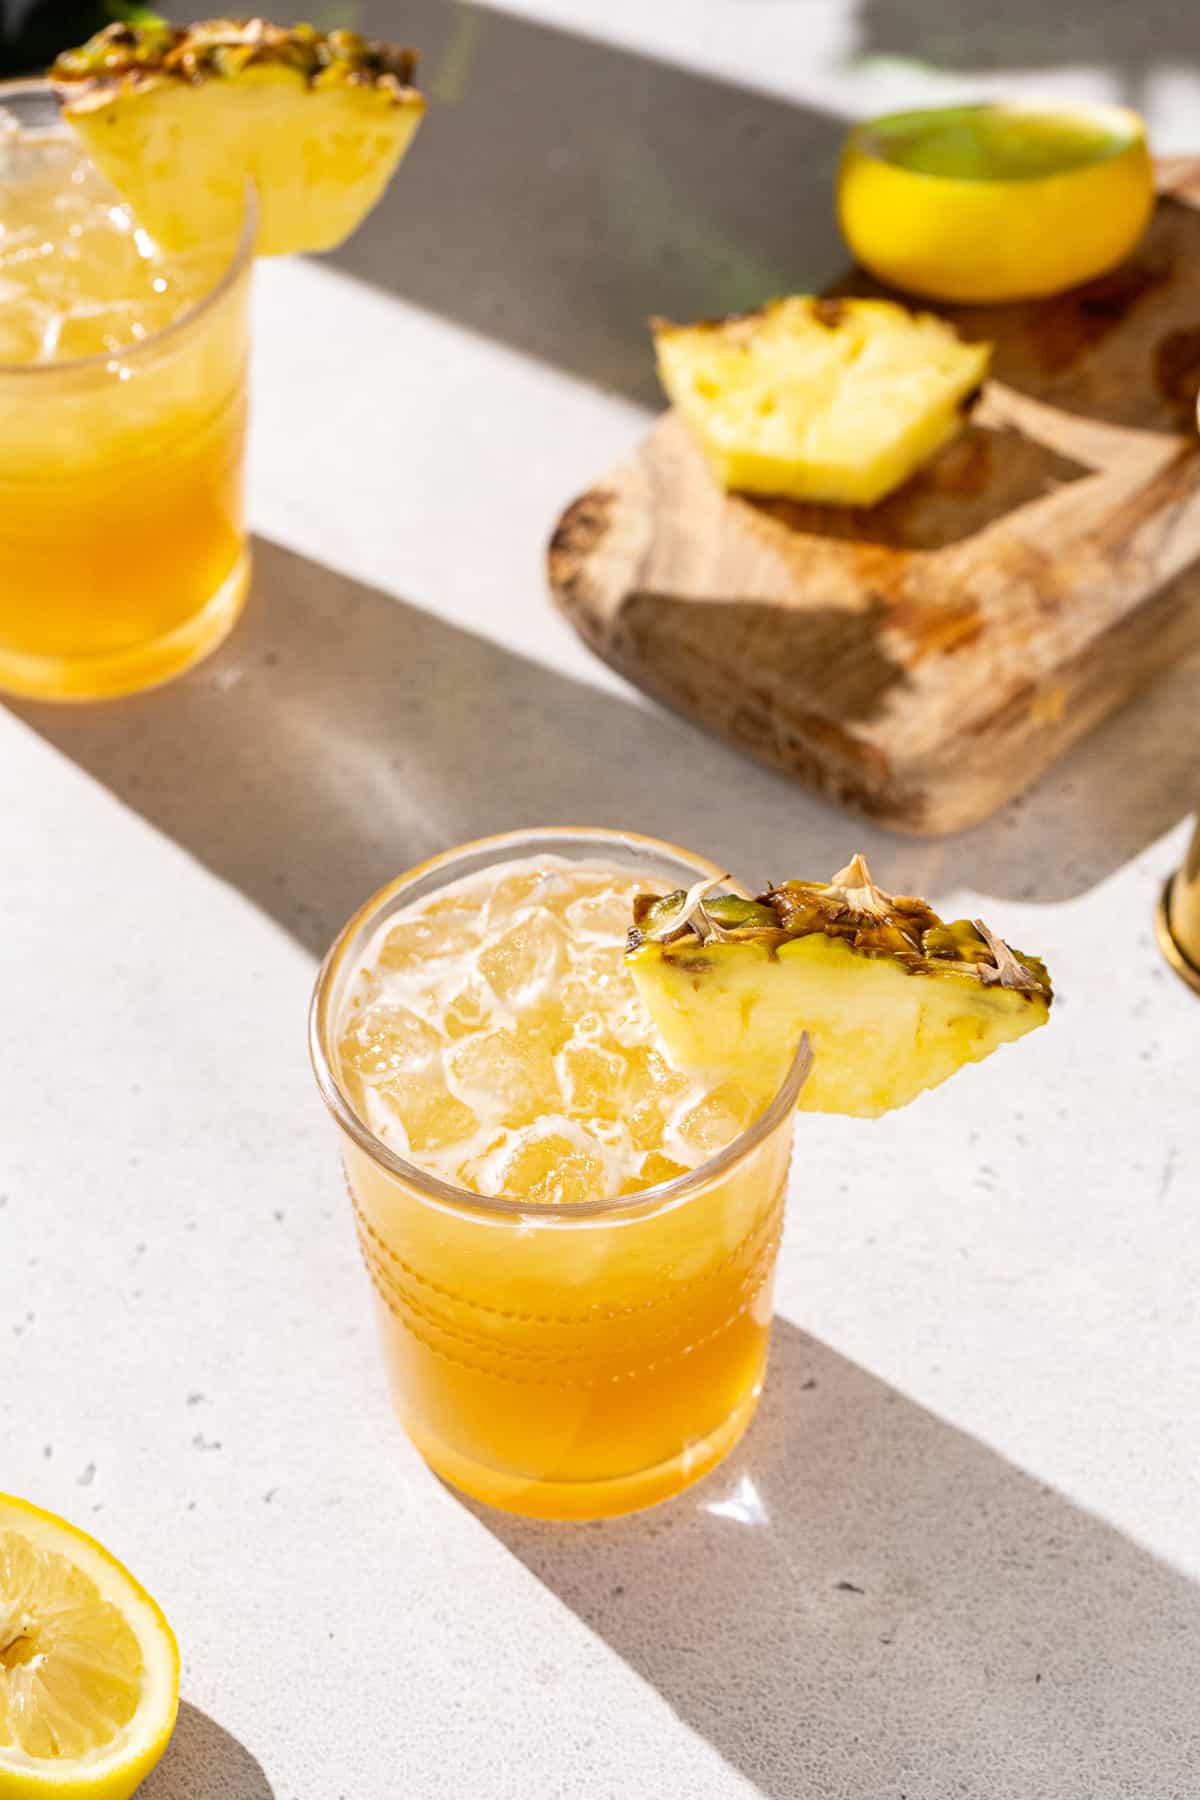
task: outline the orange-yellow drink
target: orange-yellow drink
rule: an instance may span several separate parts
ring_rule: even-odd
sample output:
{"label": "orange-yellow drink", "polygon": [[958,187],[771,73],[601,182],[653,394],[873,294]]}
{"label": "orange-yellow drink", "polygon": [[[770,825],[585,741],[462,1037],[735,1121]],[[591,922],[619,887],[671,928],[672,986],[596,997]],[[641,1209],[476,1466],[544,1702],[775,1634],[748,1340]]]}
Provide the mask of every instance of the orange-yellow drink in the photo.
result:
{"label": "orange-yellow drink", "polygon": [[804,1070],[799,1060],[770,1103],[734,1084],[689,1076],[670,1066],[622,965],[634,894],[689,884],[712,869],[663,844],[599,831],[510,835],[447,854],[384,889],[349,924],[327,958],[313,1003],[313,1053],[322,1090],[339,1124],[362,1252],[375,1291],[396,1404],[409,1433],[432,1466],[460,1489],[500,1507],[544,1517],[589,1518],[647,1506],[689,1485],[725,1454],[750,1420],[763,1378],[795,1101]]}
{"label": "orange-yellow drink", "polygon": [[164,680],[209,651],[229,630],[244,600],[248,574],[241,491],[246,407],[247,309],[252,230],[240,242],[165,256],[87,160],[40,83],[0,89],[0,691],[49,699],[80,700],[124,693]]}

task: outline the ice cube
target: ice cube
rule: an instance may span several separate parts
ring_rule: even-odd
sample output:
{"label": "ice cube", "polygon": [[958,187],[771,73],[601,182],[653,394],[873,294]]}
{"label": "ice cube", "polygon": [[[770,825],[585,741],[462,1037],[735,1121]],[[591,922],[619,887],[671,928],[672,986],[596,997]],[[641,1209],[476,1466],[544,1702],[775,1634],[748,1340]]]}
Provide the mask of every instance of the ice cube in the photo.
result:
{"label": "ice cube", "polygon": [[467,1139],[478,1129],[479,1121],[472,1109],[452,1094],[440,1083],[423,1075],[402,1074],[391,1077],[381,1084],[379,1092],[403,1125],[410,1149],[415,1154],[439,1150]]}
{"label": "ice cube", "polygon": [[623,964],[623,947],[615,945],[593,949],[584,955],[573,958],[561,984],[561,998],[564,1010],[576,1018],[593,1010],[599,1000],[618,990],[632,992],[632,984]]}
{"label": "ice cube", "polygon": [[562,1051],[563,1086],[567,1104],[572,1114],[586,1119],[615,1120],[621,1116],[623,1091],[627,1068],[624,1058],[595,1044],[569,1042]]}
{"label": "ice cube", "polygon": [[57,317],[34,301],[14,301],[0,305],[0,363],[21,364],[36,362],[53,353],[53,340],[57,330]]}
{"label": "ice cube", "polygon": [[658,1151],[653,1151],[643,1158],[640,1174],[649,1185],[656,1185],[676,1178],[686,1172],[684,1165]]}
{"label": "ice cube", "polygon": [[633,922],[631,897],[625,892],[613,892],[609,887],[606,891],[585,895],[572,901],[565,909],[564,917],[569,931],[573,934],[599,937],[623,948],[626,937]]}
{"label": "ice cube", "polygon": [[754,1101],[737,1083],[726,1083],[715,1089],[685,1113],[676,1126],[680,1140],[691,1150],[702,1156],[713,1155],[728,1145],[744,1131],[754,1114]]}
{"label": "ice cube", "polygon": [[544,1045],[551,1055],[557,1054],[572,1037],[575,1022],[564,1012],[559,995],[555,995],[545,1001],[522,1009],[520,1016],[520,1028],[522,1036],[534,1039]]}
{"label": "ice cube", "polygon": [[494,999],[486,986],[477,976],[471,976],[466,983],[447,1003],[442,1021],[448,1037],[455,1040],[481,1030],[486,1024],[494,1008]]}
{"label": "ice cube", "polygon": [[638,1093],[668,1101],[682,1095],[689,1085],[689,1078],[670,1065],[658,1051],[649,1046],[637,1045],[628,1054],[631,1084]]}
{"label": "ice cube", "polygon": [[621,1195],[630,1195],[640,1193],[651,1187],[673,1179],[687,1172],[685,1166],[660,1152],[654,1151],[644,1157],[637,1175],[628,1178],[621,1184]]}
{"label": "ice cube", "polygon": [[478,914],[469,909],[443,910],[432,917],[423,917],[397,922],[387,934],[378,954],[377,967],[393,971],[406,971],[431,958],[461,954],[473,950],[478,942]]}
{"label": "ice cube", "polygon": [[474,1148],[470,1154],[458,1162],[453,1170],[453,1181],[470,1191],[493,1196],[500,1190],[498,1171],[511,1134],[505,1131],[489,1138],[482,1149]]}
{"label": "ice cube", "polygon": [[62,312],[53,353],[59,359],[80,358],[128,348],[170,321],[168,314],[160,315],[149,302],[115,301],[109,304],[86,302],[68,306]]}
{"label": "ice cube", "polygon": [[339,1047],[342,1061],[368,1080],[379,1081],[392,1074],[420,1068],[436,1057],[443,1044],[439,1034],[427,1023],[407,1008],[395,1004],[379,1003],[369,1008],[345,1034]]}
{"label": "ice cube", "polygon": [[602,1199],[606,1193],[606,1168],[601,1146],[584,1133],[535,1129],[518,1135],[503,1166],[501,1192],[510,1197],[525,1199],[537,1205],[564,1205]]}
{"label": "ice cube", "polygon": [[547,912],[538,910],[514,926],[482,952],[478,959],[479,969],[499,998],[509,1003],[515,1002],[536,984],[550,984],[557,978],[565,962],[566,947],[562,925]]}
{"label": "ice cube", "polygon": [[447,1062],[458,1089],[490,1122],[521,1126],[545,1113],[557,1111],[561,1105],[553,1059],[545,1044],[539,1040],[526,1038],[505,1028],[462,1039],[448,1051]]}
{"label": "ice cube", "polygon": [[638,1150],[648,1151],[657,1148],[663,1140],[666,1124],[664,1109],[656,1099],[642,1098],[627,1108],[623,1115],[630,1142]]}
{"label": "ice cube", "polygon": [[519,914],[542,903],[554,894],[557,884],[554,872],[536,869],[517,871],[500,879],[487,896],[487,919],[489,932],[493,932],[513,923]]}
{"label": "ice cube", "polygon": [[644,1152],[660,1149],[666,1131],[668,1114],[683,1097],[691,1084],[688,1078],[674,1068],[652,1046],[636,1045],[626,1052],[630,1101],[624,1116],[631,1144]]}

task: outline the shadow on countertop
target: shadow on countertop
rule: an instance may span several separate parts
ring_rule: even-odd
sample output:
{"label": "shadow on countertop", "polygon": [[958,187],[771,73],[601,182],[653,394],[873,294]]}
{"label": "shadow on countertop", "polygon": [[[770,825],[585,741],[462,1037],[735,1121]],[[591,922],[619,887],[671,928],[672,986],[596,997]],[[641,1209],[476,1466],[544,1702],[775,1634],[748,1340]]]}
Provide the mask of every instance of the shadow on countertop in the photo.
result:
{"label": "shadow on countertop", "polygon": [[566,1529],[471,1507],[488,1530],[769,1800],[836,1794],[842,1800],[955,1800],[985,1794],[1068,1800],[1182,1800],[1196,1790],[1195,1696],[1200,1679],[1200,1589],[1103,1522],[787,1322],[775,1320],[770,1376],[758,1419],[733,1457],[689,1495],[635,1518]]}
{"label": "shadow on countertop", "polygon": [[942,840],[908,840],[849,816],[808,791],[747,761],[689,724],[635,698],[579,682],[260,538],[251,605],[227,645],[189,675],[159,690],[119,702],[78,708],[10,703],[14,715],[319,954],[365,896],[402,869],[456,842],[525,825],[598,824],[647,832],[709,854],[753,884],[788,873],[831,873],[858,847],[896,891],[931,894],[966,885],[989,897],[1052,901],[1082,893],[1126,862],[1181,817],[1195,799],[1195,666],[1183,665],[1062,760],[1036,788],[969,833]]}
{"label": "shadow on countertop", "polygon": [[138,1791],[143,1800],[275,1800],[275,1793],[260,1765],[241,1743],[195,1706],[182,1701],[174,1734],[162,1761]]}
{"label": "shadow on countertop", "polygon": [[[647,325],[651,313],[686,319],[752,307],[774,294],[823,287],[844,262],[832,206],[834,174],[845,126],[840,119],[612,45],[459,0],[404,0],[403,34],[422,48],[422,77],[431,105],[413,151],[376,213],[332,258],[336,266],[434,312],[640,402],[660,404]],[[390,0],[367,0],[356,8],[362,30],[386,35],[400,28]]]}
{"label": "shadow on countertop", "polygon": [[977,74],[1100,67],[1111,74],[1121,99],[1132,105],[1146,104],[1149,80],[1156,69],[1196,68],[1200,55],[1194,13],[1174,0],[1145,0],[1137,7],[1083,0],[1049,8],[1040,0],[1006,0],[1003,6],[987,0],[885,0],[862,0],[856,19],[856,55],[900,57],[943,70]]}
{"label": "shadow on countertop", "polygon": [[[419,79],[430,109],[397,177],[361,229],[324,261],[407,301],[605,388],[655,406],[660,403],[646,321],[652,313],[685,318],[741,310],[777,293],[822,287],[845,262],[832,211],[833,177],[845,123],[837,118],[572,32],[462,0],[333,0],[319,9],[321,25],[346,24],[375,37],[401,38],[421,51]],[[181,22],[193,16],[189,0],[168,8]]]}

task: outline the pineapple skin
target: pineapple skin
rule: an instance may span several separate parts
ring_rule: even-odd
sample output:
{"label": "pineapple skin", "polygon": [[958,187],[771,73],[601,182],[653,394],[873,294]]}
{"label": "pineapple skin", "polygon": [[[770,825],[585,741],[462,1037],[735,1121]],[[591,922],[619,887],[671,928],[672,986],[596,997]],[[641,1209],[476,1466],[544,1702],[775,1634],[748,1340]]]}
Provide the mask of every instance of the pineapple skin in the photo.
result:
{"label": "pineapple skin", "polygon": [[826,301],[796,295],[770,303],[757,312],[690,326],[653,322],[659,377],[668,396],[696,439],[717,481],[728,490],[820,504],[872,507],[904,483],[958,433],[989,367],[992,345],[963,343],[944,321],[883,301]]}
{"label": "pineapple skin", "polygon": [[[379,198],[411,142],[424,111],[420,92],[392,77],[356,79],[339,65],[316,76],[276,54],[274,38],[269,52],[254,52],[240,65],[207,64],[190,79],[152,65],[70,77],[52,72],[65,117],[97,166],[161,245],[177,252],[195,244],[235,242],[245,221],[248,188],[253,186],[257,210],[256,254],[267,255],[329,250],[347,238]],[[92,48],[59,59],[66,71]],[[250,28],[230,22],[229,37],[236,39]]]}
{"label": "pineapple skin", "polygon": [[886,955],[863,952],[845,940],[813,933],[773,947],[752,941],[660,944],[647,940],[627,955],[626,966],[671,1055],[681,1066],[730,1069],[762,1091],[774,1091],[781,1082],[802,1031],[808,1031],[816,1060],[799,1102],[800,1109],[872,1119],[908,1103],[925,1090],[939,1085],[967,1063],[978,1061],[1048,1022],[1047,997],[980,982],[959,972],[912,973]]}

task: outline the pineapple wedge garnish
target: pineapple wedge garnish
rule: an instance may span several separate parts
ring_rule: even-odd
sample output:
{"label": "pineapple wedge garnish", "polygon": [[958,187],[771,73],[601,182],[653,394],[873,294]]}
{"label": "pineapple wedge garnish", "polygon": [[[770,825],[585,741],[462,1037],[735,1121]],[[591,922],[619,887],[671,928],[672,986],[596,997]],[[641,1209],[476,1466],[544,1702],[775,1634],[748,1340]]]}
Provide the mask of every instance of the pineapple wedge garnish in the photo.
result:
{"label": "pineapple wedge garnish", "polygon": [[859,855],[828,884],[789,880],[752,901],[702,882],[689,892],[639,898],[625,958],[629,972],[672,1058],[681,1066],[723,1071],[764,1091],[777,1088],[803,1032],[808,1032],[816,1062],[801,1095],[800,1108],[871,1118],[906,1104],[920,1093],[1046,1022],[1053,993],[1042,962],[1013,950],[981,923],[945,922],[921,899],[891,896],[876,886],[864,859]]}
{"label": "pineapple wedge garnish", "polygon": [[872,506],[901,485],[958,432],[987,373],[992,345],[963,342],[944,320],[882,300],[826,300],[795,296],[774,301],[755,312],[686,326],[652,321],[660,379],[670,399],[700,444],[718,482],[729,489],[814,503]]}
{"label": "pineapple wedge garnish", "polygon": [[216,19],[181,29],[162,22],[110,25],[81,47],[61,54],[49,72],[64,114],[95,162],[153,236],[169,250],[233,239],[244,218],[248,185],[254,187],[258,209],[257,251],[263,255],[330,249],[347,237],[377,201],[414,135],[425,105],[413,84],[415,53],[343,30],[322,33],[304,24],[287,30],[262,20]]}

